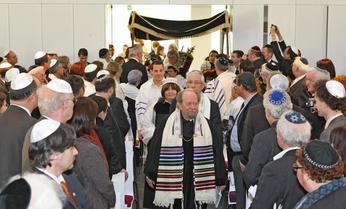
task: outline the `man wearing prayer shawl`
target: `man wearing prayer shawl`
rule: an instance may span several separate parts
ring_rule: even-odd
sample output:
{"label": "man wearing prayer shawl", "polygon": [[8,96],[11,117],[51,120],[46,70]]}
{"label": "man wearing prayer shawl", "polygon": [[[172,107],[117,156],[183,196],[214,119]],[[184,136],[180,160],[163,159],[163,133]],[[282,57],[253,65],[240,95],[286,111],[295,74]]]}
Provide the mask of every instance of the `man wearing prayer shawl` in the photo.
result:
{"label": "man wearing prayer shawl", "polygon": [[186,89],[178,94],[177,99],[177,109],[161,124],[156,128],[153,136],[149,144],[147,159],[144,170],[146,177],[146,182],[152,190],[146,194],[144,201],[144,206],[154,208],[182,208],[189,209],[206,208],[206,203],[215,203],[216,199],[215,192],[218,190],[223,191],[226,178],[226,174],[222,149],[222,141],[215,132],[213,125],[206,120],[203,115],[198,112],[199,96],[191,89]]}

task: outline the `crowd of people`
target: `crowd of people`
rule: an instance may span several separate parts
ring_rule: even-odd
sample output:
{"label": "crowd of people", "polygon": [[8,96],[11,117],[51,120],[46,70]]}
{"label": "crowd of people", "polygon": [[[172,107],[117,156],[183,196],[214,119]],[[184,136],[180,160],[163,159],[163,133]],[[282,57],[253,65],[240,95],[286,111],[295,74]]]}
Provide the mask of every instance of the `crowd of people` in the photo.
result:
{"label": "crowd of people", "polygon": [[[131,46],[124,45],[124,52],[116,57],[112,49],[103,48],[99,50],[99,59],[89,63],[87,49],[82,48],[78,51],[79,61],[70,65],[69,57],[41,51],[35,53],[32,66],[26,68],[19,65],[16,53],[11,50],[4,53],[0,66],[0,168],[0,208],[45,208],[104,209],[114,208],[118,201],[124,202],[122,208],[131,208],[134,199],[143,198],[143,208],[177,208],[193,209],[206,208],[211,204],[219,205],[221,195],[227,190],[228,204],[237,209],[253,208],[266,209],[276,208],[291,209],[326,208],[337,209],[345,207],[346,181],[345,177],[346,149],[346,75],[338,75],[331,60],[325,57],[316,63],[310,63],[299,49],[293,46],[287,46],[277,26],[271,25],[271,42],[263,47],[253,46],[245,53],[241,50],[234,50],[229,56],[212,50],[198,69],[189,69],[186,74],[186,64],[179,56],[179,52],[173,43],[166,53],[158,41],[153,41],[151,53],[143,53],[143,41]],[[135,169],[143,169],[145,186],[143,197],[134,194],[116,193],[121,182],[133,186],[133,177]]]}

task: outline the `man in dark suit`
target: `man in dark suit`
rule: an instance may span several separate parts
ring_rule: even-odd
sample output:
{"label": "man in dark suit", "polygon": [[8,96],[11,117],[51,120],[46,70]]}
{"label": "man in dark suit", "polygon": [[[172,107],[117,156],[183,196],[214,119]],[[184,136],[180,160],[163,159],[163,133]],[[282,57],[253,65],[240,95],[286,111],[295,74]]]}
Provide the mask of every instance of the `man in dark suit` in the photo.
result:
{"label": "man in dark suit", "polygon": [[110,99],[114,94],[114,88],[115,82],[113,78],[109,77],[105,77],[96,81],[95,87],[96,89],[96,96],[99,96],[107,100],[108,108],[107,114],[104,121],[104,125],[106,129],[108,129],[112,136],[113,141],[116,146],[116,154],[118,154],[120,161],[121,164],[123,169],[126,169],[126,163],[125,142],[124,135],[123,135],[121,130],[119,126],[118,119],[119,116],[114,114],[114,112],[113,108],[110,103]]}
{"label": "man in dark suit", "polygon": [[309,94],[307,88],[305,79],[305,75],[310,69],[308,65],[304,64],[301,57],[296,57],[292,65],[292,72],[295,77],[290,87],[289,93],[290,93],[292,101],[292,103],[300,107],[304,108],[306,103],[307,102],[309,98]]}
{"label": "man in dark suit", "polygon": [[262,103],[262,98],[257,94],[256,89],[256,83],[254,75],[248,72],[244,72],[237,77],[235,86],[237,94],[243,98],[244,102],[238,114],[235,119],[234,125],[230,131],[230,137],[228,149],[232,158],[232,168],[234,173],[236,190],[237,198],[237,209],[245,209],[245,187],[242,176],[240,159],[243,157],[242,150],[244,146],[241,136],[243,135],[244,127],[244,122],[248,112],[249,108],[258,104]]}
{"label": "man in dark suit", "polygon": [[148,80],[148,74],[146,68],[142,63],[142,54],[143,56],[142,47],[139,45],[136,44],[129,48],[129,61],[123,64],[122,67],[123,71],[120,78],[120,82],[123,83],[127,83],[128,81],[127,77],[129,72],[132,70],[136,69],[142,72],[142,76],[140,85],[139,87]]}
{"label": "man in dark suit", "polygon": [[281,116],[277,124],[277,143],[283,151],[282,151],[273,157],[274,161],[269,163],[263,168],[259,181],[255,197],[250,207],[252,209],[272,209],[276,204],[276,208],[290,209],[304,196],[305,192],[301,187],[295,176],[292,166],[296,159],[295,153],[297,149],[309,142],[311,134],[311,126],[302,114],[294,111],[288,111]]}
{"label": "man in dark suit", "polygon": [[[57,121],[49,119],[42,119],[33,126],[30,135],[30,142],[29,153],[32,164],[32,171],[36,173],[44,174],[61,187],[66,196],[66,201],[64,205],[64,209],[86,209],[86,198],[84,189],[80,183],[76,180],[76,176],[63,174],[64,172],[73,168],[75,158],[78,152],[74,144],[76,139],[67,132],[67,127]],[[114,201],[115,203],[115,196]]]}
{"label": "man in dark suit", "polygon": [[[263,101],[263,105],[265,110],[265,120],[270,124],[270,128],[267,129],[256,134],[253,140],[249,156],[249,160],[247,164],[243,173],[244,181],[247,187],[248,188],[253,185],[257,184],[259,178],[263,167],[269,162],[272,161],[272,158],[281,151],[277,143],[276,130],[276,125],[278,120],[283,113],[287,111],[292,109],[292,104],[289,95],[285,91],[277,89],[273,89],[268,91],[264,95]],[[257,122],[261,119],[256,119]]]}
{"label": "man in dark suit", "polygon": [[118,98],[114,95],[110,98],[110,102],[111,110],[116,117],[114,118],[116,119],[118,124],[121,131],[122,136],[125,137],[127,134],[130,128],[130,125],[127,118],[122,100]]}
{"label": "man in dark suit", "polygon": [[9,95],[11,104],[5,113],[0,115],[0,131],[1,135],[0,146],[0,165],[1,169],[0,176],[0,187],[2,187],[11,176],[21,173],[22,157],[22,149],[25,135],[27,131],[36,121],[31,115],[32,110],[36,108],[37,104],[36,84],[31,75],[23,73],[17,76],[15,80],[12,80]]}

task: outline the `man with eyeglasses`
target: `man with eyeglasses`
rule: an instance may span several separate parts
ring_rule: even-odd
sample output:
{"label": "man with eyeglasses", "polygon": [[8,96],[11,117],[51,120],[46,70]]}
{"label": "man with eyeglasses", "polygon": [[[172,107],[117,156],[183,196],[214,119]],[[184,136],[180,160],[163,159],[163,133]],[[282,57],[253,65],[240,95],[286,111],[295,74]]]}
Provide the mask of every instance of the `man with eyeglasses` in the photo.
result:
{"label": "man with eyeglasses", "polygon": [[345,208],[346,202],[345,194],[346,192],[346,180],[344,176],[344,171],[345,167],[343,162],[337,152],[329,143],[316,140],[309,142],[303,149],[296,151],[297,159],[292,168],[296,171],[297,178],[301,186],[309,193],[302,198],[293,209],[340,209]]}
{"label": "man with eyeglasses", "polygon": [[263,168],[259,181],[255,197],[250,207],[252,209],[270,209],[275,208],[290,209],[305,195],[305,191],[300,186],[295,176],[292,166],[296,159],[295,155],[296,151],[309,142],[311,133],[311,127],[309,123],[301,113],[294,111],[286,111],[280,118],[277,124],[277,142],[282,151],[273,157],[273,161],[269,163]]}

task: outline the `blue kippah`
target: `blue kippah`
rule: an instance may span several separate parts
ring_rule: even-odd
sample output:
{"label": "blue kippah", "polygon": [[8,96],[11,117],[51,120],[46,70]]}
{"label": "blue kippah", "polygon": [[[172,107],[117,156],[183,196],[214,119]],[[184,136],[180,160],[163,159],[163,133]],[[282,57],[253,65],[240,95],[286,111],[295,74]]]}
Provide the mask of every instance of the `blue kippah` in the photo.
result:
{"label": "blue kippah", "polygon": [[300,113],[295,111],[291,111],[285,115],[286,120],[287,120],[292,123],[297,124],[302,124],[306,122],[306,118]]}
{"label": "blue kippah", "polygon": [[285,92],[283,92],[279,90],[272,90],[269,94],[268,96],[269,100],[270,103],[274,105],[282,105],[287,99],[284,93]]}

